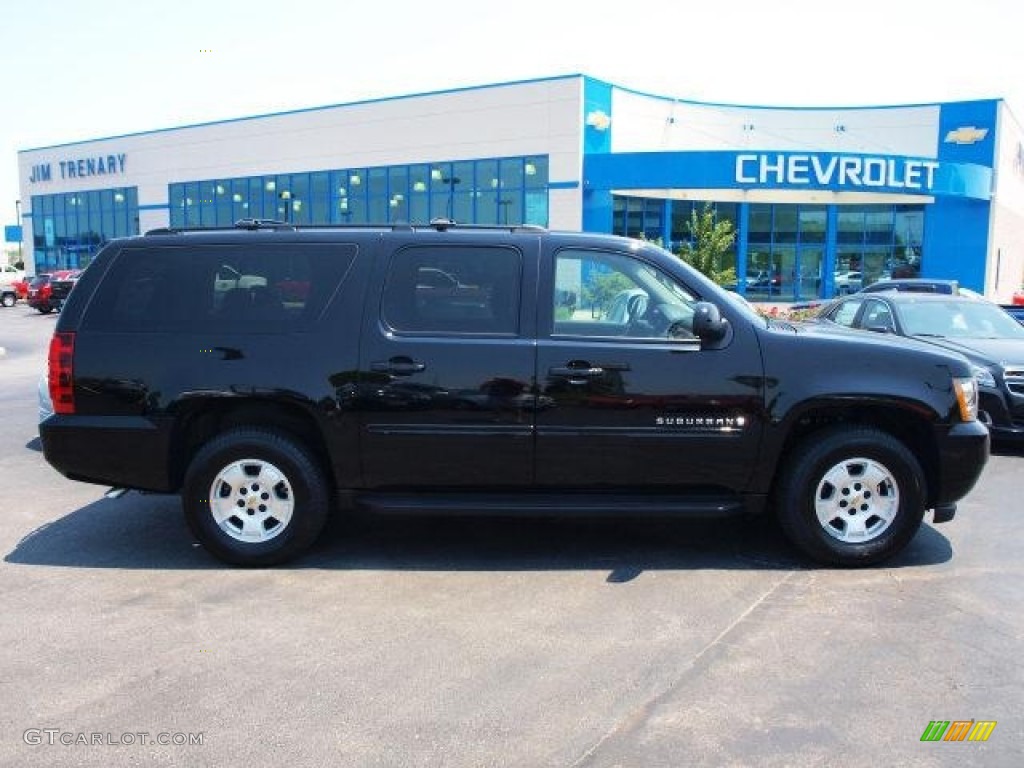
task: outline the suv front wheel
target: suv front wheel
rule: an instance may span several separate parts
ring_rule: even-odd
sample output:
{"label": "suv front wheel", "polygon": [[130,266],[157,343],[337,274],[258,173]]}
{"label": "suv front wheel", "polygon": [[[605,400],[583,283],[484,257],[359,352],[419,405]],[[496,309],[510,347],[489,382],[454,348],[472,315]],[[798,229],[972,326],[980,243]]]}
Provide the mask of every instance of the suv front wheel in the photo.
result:
{"label": "suv front wheel", "polygon": [[822,563],[841,566],[864,566],[878,563],[902,549],[916,533],[923,519],[925,492],[924,474],[913,453],[902,443],[888,434],[872,428],[836,427],[807,437],[785,462],[789,468],[779,484],[775,498],[776,511],[786,536],[806,554]]}
{"label": "suv front wheel", "polygon": [[206,444],[193,459],[186,475],[182,497],[185,516],[192,533],[209,552],[225,562],[245,566],[269,566],[291,559],[311,545],[324,527],[329,508],[329,495],[323,470],[303,446],[282,433],[254,428],[240,428],[223,433]]}

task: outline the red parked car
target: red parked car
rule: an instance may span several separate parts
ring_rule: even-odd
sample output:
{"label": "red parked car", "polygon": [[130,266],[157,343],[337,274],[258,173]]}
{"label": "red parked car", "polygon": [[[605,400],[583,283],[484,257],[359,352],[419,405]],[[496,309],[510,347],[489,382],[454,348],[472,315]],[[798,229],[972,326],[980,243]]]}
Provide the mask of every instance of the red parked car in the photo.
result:
{"label": "red parked car", "polygon": [[18,300],[26,300],[28,295],[29,285],[31,278],[26,278],[23,280],[15,281],[10,284],[14,287]]}
{"label": "red parked car", "polygon": [[51,273],[37,274],[29,283],[27,295],[27,304],[42,313],[46,314],[60,308],[81,272],[81,270],[62,270]]}

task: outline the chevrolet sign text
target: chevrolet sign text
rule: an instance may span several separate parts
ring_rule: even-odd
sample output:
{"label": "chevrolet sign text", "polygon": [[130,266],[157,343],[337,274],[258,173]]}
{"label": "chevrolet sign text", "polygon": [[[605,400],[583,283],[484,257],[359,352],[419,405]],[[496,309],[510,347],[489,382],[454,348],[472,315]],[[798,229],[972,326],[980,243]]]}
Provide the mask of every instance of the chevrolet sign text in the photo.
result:
{"label": "chevrolet sign text", "polygon": [[807,185],[849,188],[894,188],[930,192],[933,188],[935,173],[939,166],[937,161],[884,157],[839,156],[821,156],[810,154],[741,154],[736,157],[735,179],[738,184]]}

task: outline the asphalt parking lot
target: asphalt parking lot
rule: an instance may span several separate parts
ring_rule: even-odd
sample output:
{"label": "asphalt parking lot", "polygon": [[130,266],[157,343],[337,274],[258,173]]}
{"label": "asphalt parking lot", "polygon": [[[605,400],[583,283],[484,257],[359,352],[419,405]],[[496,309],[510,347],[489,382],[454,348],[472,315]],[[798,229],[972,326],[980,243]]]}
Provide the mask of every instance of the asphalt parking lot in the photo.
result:
{"label": "asphalt parking lot", "polygon": [[[36,434],[36,385],[55,320],[20,305],[0,314],[0,487],[5,503],[0,525],[2,616],[0,624],[0,764],[14,766],[244,765],[445,766],[1020,766],[1024,757],[1024,558],[1019,515],[1024,452],[998,453],[952,523],[923,529],[903,556],[881,568],[853,572],[814,568],[799,560],[769,522],[430,520],[334,521],[313,551],[293,566],[254,572],[223,567],[194,545],[174,497],[135,494],[105,500],[102,488],[66,481],[44,463]],[[996,721],[987,742],[922,742],[922,733],[934,721]]]}

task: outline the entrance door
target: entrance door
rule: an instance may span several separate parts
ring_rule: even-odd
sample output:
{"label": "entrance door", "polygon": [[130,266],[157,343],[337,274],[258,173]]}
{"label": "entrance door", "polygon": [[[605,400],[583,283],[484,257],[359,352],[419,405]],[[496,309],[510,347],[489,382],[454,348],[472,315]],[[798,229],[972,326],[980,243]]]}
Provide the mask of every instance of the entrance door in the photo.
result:
{"label": "entrance door", "polygon": [[795,301],[803,301],[819,298],[821,294],[823,255],[823,249],[819,246],[810,247],[804,246],[799,250],[796,265],[796,271],[797,275]]}

